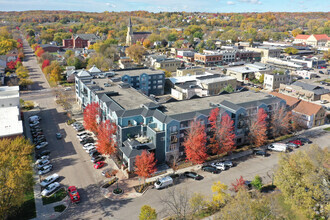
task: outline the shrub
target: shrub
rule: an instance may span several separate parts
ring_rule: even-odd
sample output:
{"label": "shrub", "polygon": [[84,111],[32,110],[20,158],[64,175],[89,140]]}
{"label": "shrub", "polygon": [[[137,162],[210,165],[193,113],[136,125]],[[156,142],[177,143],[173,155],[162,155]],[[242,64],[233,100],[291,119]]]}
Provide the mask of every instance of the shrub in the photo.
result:
{"label": "shrub", "polygon": [[257,174],[252,182],[251,180],[251,185],[255,187],[256,189],[260,190],[262,187],[263,186],[261,177],[258,175]]}
{"label": "shrub", "polygon": [[64,205],[57,205],[59,206],[55,206],[54,209],[55,212],[63,212],[66,208],[66,206]]}
{"label": "shrub", "polygon": [[75,119],[71,119],[67,121],[67,124],[70,125],[74,123],[75,122],[77,121]]}
{"label": "shrub", "polygon": [[32,101],[25,101],[24,104],[24,108],[28,110],[35,108],[34,107],[34,102]]}

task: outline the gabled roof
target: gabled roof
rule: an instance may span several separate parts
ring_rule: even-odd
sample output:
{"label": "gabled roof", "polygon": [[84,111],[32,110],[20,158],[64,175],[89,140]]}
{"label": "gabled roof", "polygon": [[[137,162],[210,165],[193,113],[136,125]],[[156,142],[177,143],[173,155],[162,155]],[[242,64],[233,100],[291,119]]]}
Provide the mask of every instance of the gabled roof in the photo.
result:
{"label": "gabled roof", "polygon": [[322,87],[317,86],[302,82],[298,81],[295,81],[297,82],[292,83],[292,85],[301,87],[301,88],[305,90],[312,91],[316,89],[322,89]]}
{"label": "gabled roof", "polygon": [[77,76],[80,77],[90,77],[91,76],[86,70],[82,69],[81,71],[77,73]]}
{"label": "gabled roof", "polygon": [[309,115],[309,116],[317,114],[321,109],[323,109],[321,105],[314,104],[306,101],[302,101],[292,110],[295,112],[300,113],[305,115]]}
{"label": "gabled roof", "polygon": [[312,35],[305,35],[299,34],[294,38],[297,39],[301,39],[306,40]]}
{"label": "gabled roof", "polygon": [[98,69],[94,64],[88,71],[91,73],[98,73],[102,72],[102,71]]}
{"label": "gabled roof", "polygon": [[299,102],[300,102],[300,100],[296,98],[289,96],[279,93],[275,92],[271,92],[270,94],[277,97],[282,99],[285,100],[287,105],[291,107],[292,106],[293,106]]}
{"label": "gabled roof", "polygon": [[219,104],[223,106],[224,106],[236,112],[238,110],[241,108],[242,108],[242,107],[235,104],[226,100],[223,101]]}
{"label": "gabled roof", "polygon": [[76,34],[74,38],[76,39],[77,37],[81,38],[85,40],[94,40],[99,38],[94,34]]}
{"label": "gabled roof", "polygon": [[322,34],[318,35],[311,35],[314,36],[316,40],[323,40],[324,39],[329,40],[329,37],[325,34]]}

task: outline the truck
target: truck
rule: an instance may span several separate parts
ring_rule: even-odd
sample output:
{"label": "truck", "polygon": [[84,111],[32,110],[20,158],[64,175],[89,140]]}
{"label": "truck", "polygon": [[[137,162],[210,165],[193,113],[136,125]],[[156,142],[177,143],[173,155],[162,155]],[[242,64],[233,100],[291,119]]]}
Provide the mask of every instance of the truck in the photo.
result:
{"label": "truck", "polygon": [[167,187],[171,185],[173,185],[173,179],[169,176],[165,176],[167,177],[164,177],[160,179],[157,180],[154,185],[156,189],[161,189]]}
{"label": "truck", "polygon": [[282,152],[286,152],[288,151],[288,147],[287,144],[281,143],[273,143],[267,146],[268,151],[269,150]]}

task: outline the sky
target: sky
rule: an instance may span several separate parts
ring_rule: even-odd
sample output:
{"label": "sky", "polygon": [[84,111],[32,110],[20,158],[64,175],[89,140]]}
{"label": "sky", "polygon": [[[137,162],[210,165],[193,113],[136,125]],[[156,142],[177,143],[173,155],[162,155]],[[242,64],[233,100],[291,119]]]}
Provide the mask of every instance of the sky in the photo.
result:
{"label": "sky", "polygon": [[327,0],[0,0],[0,11],[14,11],[37,10],[59,10],[82,11],[92,12],[117,11],[129,11],[144,10],[152,12],[168,11],[171,12],[175,11],[198,12],[270,12],[329,12],[330,6],[330,2]]}

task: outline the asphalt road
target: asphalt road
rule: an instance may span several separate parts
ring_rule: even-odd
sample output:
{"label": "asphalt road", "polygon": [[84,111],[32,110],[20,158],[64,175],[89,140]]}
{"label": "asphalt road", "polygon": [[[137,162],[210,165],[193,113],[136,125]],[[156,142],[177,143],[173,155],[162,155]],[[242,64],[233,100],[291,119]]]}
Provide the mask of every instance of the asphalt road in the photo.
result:
{"label": "asphalt road", "polygon": [[[24,48],[26,56],[23,65],[29,68],[31,77],[35,82],[32,86],[31,90],[22,92],[21,97],[25,100],[33,100],[38,104],[41,110],[39,114],[42,117],[41,126],[49,143],[47,149],[51,150],[51,162],[54,167],[52,173],[57,172],[61,177],[60,183],[64,186],[74,185],[77,186],[81,195],[81,203],[77,205],[71,205],[59,219],[114,219],[123,220],[138,219],[141,206],[146,204],[151,206],[157,210],[159,217],[167,216],[160,198],[166,195],[169,190],[173,190],[173,187],[163,190],[149,189],[143,196],[136,198],[117,201],[112,201],[103,197],[99,189],[100,183],[104,178],[100,175],[101,170],[95,170],[92,166],[89,156],[83,150],[76,137],[76,133],[73,128],[65,124],[67,118],[63,111],[54,102],[55,98],[52,90],[49,86],[37,63],[36,59],[26,41],[24,41]],[[211,187],[214,182],[219,181],[229,185],[241,176],[248,180],[252,180],[256,174],[261,176],[265,182],[271,182],[272,174],[275,167],[278,161],[279,153],[272,152],[270,157],[265,158],[261,157],[249,157],[238,162],[237,166],[221,173],[217,175],[203,172],[199,170],[197,172],[206,177],[201,181],[196,181],[189,179],[180,179],[178,184],[174,186],[188,191],[189,193],[198,192],[202,193],[210,199],[212,195]],[[319,134],[319,131],[310,131],[308,132],[313,142],[323,147],[329,147],[330,133]],[[55,132],[61,132],[64,137],[60,140],[56,140]],[[26,115],[37,113],[32,111]]]}

